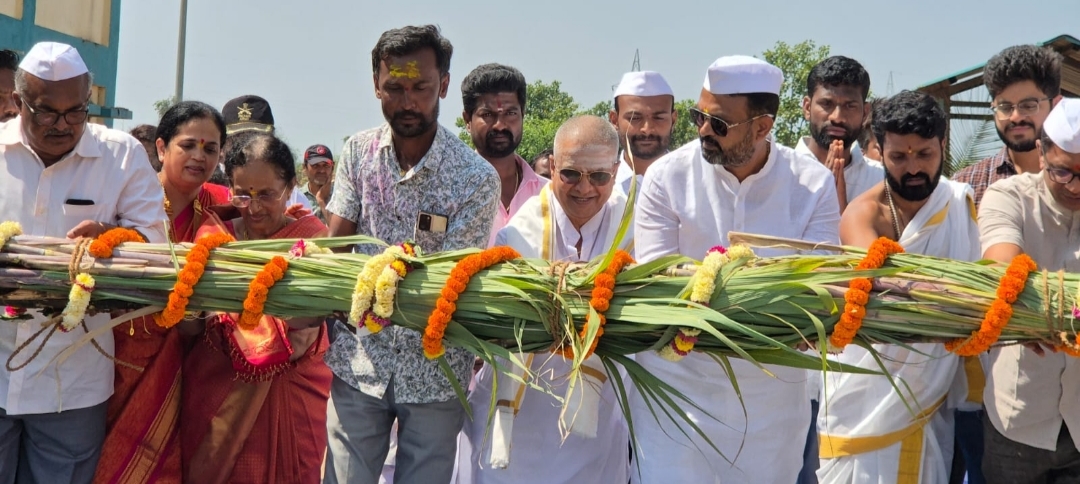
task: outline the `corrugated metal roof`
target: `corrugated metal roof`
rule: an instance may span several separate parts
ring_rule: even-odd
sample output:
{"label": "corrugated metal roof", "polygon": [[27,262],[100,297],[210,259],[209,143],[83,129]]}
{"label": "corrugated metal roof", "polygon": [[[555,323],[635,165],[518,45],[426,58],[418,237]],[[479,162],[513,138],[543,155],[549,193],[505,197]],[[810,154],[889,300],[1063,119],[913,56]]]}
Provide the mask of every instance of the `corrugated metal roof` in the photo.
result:
{"label": "corrugated metal roof", "polygon": [[[1063,91],[1074,96],[1080,96],[1080,40],[1070,35],[1060,35],[1049,40],[1036,44],[1042,46],[1050,46],[1060,53],[1065,57],[1062,67],[1062,78],[1061,87]],[[918,87],[918,90],[941,96],[946,93],[950,96],[982,85],[981,78],[986,62],[974,66],[935,80]],[[963,87],[958,85],[964,83]]]}

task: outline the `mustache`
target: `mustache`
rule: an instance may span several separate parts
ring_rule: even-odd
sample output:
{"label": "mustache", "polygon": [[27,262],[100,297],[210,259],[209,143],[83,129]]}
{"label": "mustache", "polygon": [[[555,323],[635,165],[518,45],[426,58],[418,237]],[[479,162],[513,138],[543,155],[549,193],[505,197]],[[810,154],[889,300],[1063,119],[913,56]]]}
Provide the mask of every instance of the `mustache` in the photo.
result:
{"label": "mustache", "polygon": [[510,140],[514,140],[513,133],[509,130],[492,130],[486,135],[486,139],[490,141],[491,140],[500,135],[504,136]]}
{"label": "mustache", "polygon": [[635,142],[648,141],[654,141],[658,143],[662,143],[663,139],[661,136],[653,134],[654,135],[634,135],[629,138],[631,143]]}
{"label": "mustache", "polygon": [[423,117],[421,113],[409,110],[402,110],[394,113],[392,119],[395,120],[400,120],[404,118],[409,117],[423,119]]}
{"label": "mustache", "polygon": [[925,182],[923,183],[929,184],[931,180],[930,176],[925,173],[921,172],[914,174],[907,174],[903,175],[900,179],[901,184],[907,184],[907,182],[914,180],[921,180]]}
{"label": "mustache", "polygon": [[1019,122],[1010,122],[1006,129],[1014,128],[1015,127],[1026,126],[1035,129],[1035,125],[1031,122],[1025,121],[1021,121]]}
{"label": "mustache", "polygon": [[70,130],[59,130],[50,128],[46,131],[45,136],[67,136],[73,134],[73,130],[69,129]]}

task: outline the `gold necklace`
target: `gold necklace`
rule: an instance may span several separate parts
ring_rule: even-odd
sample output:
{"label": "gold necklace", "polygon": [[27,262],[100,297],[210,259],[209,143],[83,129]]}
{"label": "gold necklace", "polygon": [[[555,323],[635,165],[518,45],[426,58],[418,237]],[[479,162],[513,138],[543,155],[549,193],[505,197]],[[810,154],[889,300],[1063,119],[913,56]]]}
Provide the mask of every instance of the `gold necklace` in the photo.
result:
{"label": "gold necklace", "polygon": [[885,193],[890,210],[892,219],[892,223],[896,236],[896,241],[899,241],[901,234],[898,213],[893,200],[888,182],[886,180],[885,185]]}

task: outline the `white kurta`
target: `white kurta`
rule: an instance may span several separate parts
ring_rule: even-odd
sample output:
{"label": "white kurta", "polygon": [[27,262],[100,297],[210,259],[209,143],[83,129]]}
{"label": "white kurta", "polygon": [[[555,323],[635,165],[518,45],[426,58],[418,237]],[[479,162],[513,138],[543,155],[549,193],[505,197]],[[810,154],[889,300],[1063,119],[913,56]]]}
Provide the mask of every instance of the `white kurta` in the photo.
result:
{"label": "white kurta", "polygon": [[[880,162],[865,157],[857,144],[853,144],[851,148],[851,161],[844,169],[844,178],[846,189],[846,199],[849,203],[863,193],[884,180],[884,167]],[[806,155],[817,161],[816,157],[807,144],[815,142],[808,137],[802,137],[794,150],[800,154]]]}
{"label": "white kurta", "polygon": [[[742,394],[742,402],[721,367],[710,357],[693,353],[677,363],[670,362],[649,351],[635,356],[644,367],[706,409],[716,420],[683,405],[688,414],[724,455],[720,456],[686,424],[680,423],[692,437],[688,439],[676,425],[661,414],[659,425],[640,395],[634,395],[630,404],[640,450],[640,474],[632,467],[633,483],[793,483],[802,465],[802,455],[810,418],[809,401],[806,397],[807,371],[772,366],[773,378],[746,361],[731,360]],[[737,231],[778,236],[817,242],[838,243],[839,212],[833,178],[824,166],[772,141],[769,157],[762,170],[740,182],[724,168],[706,163],[701,154],[700,141],[694,140],[656,162],[645,175],[636,211],[635,239],[638,261],[646,262],[675,252],[701,259],[712,246],[729,245],[728,232]],[[789,251],[760,249],[758,255],[773,256],[793,253]]]}
{"label": "white kurta", "polygon": [[[941,343],[911,344],[910,349],[896,345],[874,345],[886,369],[904,394],[902,399],[887,378],[881,376],[831,372],[825,375],[825,387],[822,395],[823,403],[818,419],[822,456],[836,456],[822,459],[817,475],[821,484],[862,483],[872,484],[919,483],[931,484],[948,482],[953,451],[952,410],[945,402],[959,366],[959,358],[949,353]],[[971,188],[965,184],[952,182],[943,178],[934,192],[903,232],[900,242],[907,252],[966,261],[978,260],[980,255]],[[883,446],[878,450],[837,457],[843,440],[879,437],[887,434],[896,436],[873,446]],[[874,370],[882,369],[867,350],[851,345],[833,359],[840,362]]]}
{"label": "white kurta", "polygon": [[615,178],[616,184],[616,188],[621,191],[623,195],[628,195],[630,190],[632,181],[637,177],[638,186],[640,186],[642,180],[641,176],[635,174],[635,170],[631,167],[625,157],[625,151],[623,154],[619,164]]}
{"label": "white kurta", "polygon": [[[533,388],[526,388],[513,424],[509,466],[504,469],[491,469],[485,446],[491,446],[491,435],[487,428],[494,372],[488,364],[477,373],[475,389],[468,395],[474,420],[466,422],[459,452],[458,484],[523,483],[598,483],[625,484],[629,477],[628,430],[611,382],[602,385],[597,437],[589,439],[570,434],[564,442],[559,429],[560,405],[554,398]],[[546,255],[550,260],[585,261],[604,254],[612,245],[624,211],[625,197],[615,189],[604,208],[579,231],[575,230],[549,189],[545,187],[538,196],[528,200],[505,228],[499,232],[495,245],[510,245],[526,258],[540,258]],[[530,369],[542,380],[540,384],[559,396],[565,394],[571,366],[562,356],[547,353],[535,355]],[[624,249],[630,245],[632,233],[628,232],[620,245]],[[575,247],[580,237],[582,242],[580,256]]]}

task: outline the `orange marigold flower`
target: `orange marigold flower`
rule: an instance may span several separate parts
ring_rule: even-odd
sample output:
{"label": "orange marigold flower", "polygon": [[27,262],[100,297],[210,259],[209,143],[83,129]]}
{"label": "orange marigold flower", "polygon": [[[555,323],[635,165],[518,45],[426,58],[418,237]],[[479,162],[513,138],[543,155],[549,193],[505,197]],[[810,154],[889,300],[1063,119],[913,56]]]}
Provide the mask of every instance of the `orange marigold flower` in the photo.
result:
{"label": "orange marigold flower", "polygon": [[146,242],[137,231],[131,229],[118,227],[109,230],[100,235],[97,239],[92,242],[88,250],[92,256],[100,259],[111,258],[115,247],[121,244],[129,242]]}
{"label": "orange marigold flower", "polygon": [[858,305],[866,305],[869,300],[869,296],[868,292],[860,290],[854,290],[854,289],[846,292],[844,296],[845,302]]}
{"label": "orange marigold flower", "polygon": [[448,302],[453,303],[457,301],[459,296],[458,292],[454,291],[449,287],[444,287],[440,292],[440,297]]}
{"label": "orange marigold flower", "polygon": [[600,298],[595,298],[590,301],[590,305],[595,311],[600,312],[606,312],[609,308],[610,302],[608,299]]}
{"label": "orange marigold flower", "polygon": [[872,282],[867,278],[857,278],[851,280],[849,284],[849,291],[854,290],[866,293],[868,293],[873,289]]}
{"label": "orange marigold flower", "polygon": [[456,303],[448,301],[444,299],[440,299],[436,301],[436,308],[446,314],[451,315],[456,311]]}
{"label": "orange marigold flower", "polygon": [[972,333],[971,337],[947,342],[945,346],[947,350],[962,356],[976,356],[986,351],[997,342],[1012,316],[1013,312],[1013,305],[1023,291],[1030,272],[1037,270],[1037,265],[1027,254],[1020,254],[1011,261],[1000,281],[996,294],[997,298],[992,302],[983,319],[978,330]]}

